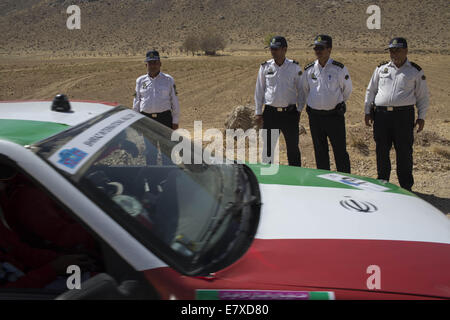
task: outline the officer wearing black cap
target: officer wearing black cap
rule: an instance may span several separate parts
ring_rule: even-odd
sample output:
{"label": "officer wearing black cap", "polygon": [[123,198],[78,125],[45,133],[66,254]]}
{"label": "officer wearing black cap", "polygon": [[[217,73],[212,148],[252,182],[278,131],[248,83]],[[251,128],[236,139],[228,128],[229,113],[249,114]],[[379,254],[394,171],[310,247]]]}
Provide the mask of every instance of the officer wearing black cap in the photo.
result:
{"label": "officer wearing black cap", "polygon": [[[414,127],[418,126],[417,133],[423,130],[426,112],[429,106],[429,98],[426,78],[421,67],[407,59],[408,47],[406,38],[396,37],[391,40],[388,47],[390,54],[391,61],[380,63],[374,72],[367,88],[365,100],[365,122],[368,127],[373,123],[374,137],[376,144],[376,152],[378,179],[389,181],[391,169],[390,152],[393,144],[396,151],[397,167],[397,174],[400,186],[410,191],[414,183],[412,172],[413,164],[413,154]],[[418,118],[415,122],[414,104],[418,111]]]}
{"label": "officer wearing black cap", "polygon": [[148,73],[136,79],[136,91],[133,103],[133,110],[141,113],[157,121],[174,130],[178,128],[179,114],[180,112],[178,99],[174,80],[171,76],[160,71],[161,65],[160,56],[157,50],[152,50],[147,52],[145,61]]}
{"label": "officer wearing black cap", "polygon": [[349,98],[352,91],[352,82],[347,68],[341,63],[330,58],[332,47],[332,38],[327,35],[318,35],[314,40],[314,49],[317,60],[307,65],[304,72],[301,81],[304,100],[301,104],[302,109],[306,101],[312,139],[313,141],[317,169],[330,170],[330,164],[328,142],[329,139],[333,149],[337,171],[350,173],[350,161],[348,153],[346,149],[346,137],[345,120],[346,102]]}
{"label": "officer wearing black cap", "polygon": [[301,161],[299,145],[299,126],[300,114],[298,106],[301,99],[300,80],[302,72],[299,63],[293,60],[286,58],[287,46],[287,42],[285,38],[281,36],[276,36],[271,39],[270,45],[270,49],[273,59],[267,61],[261,64],[257,78],[255,92],[255,110],[257,125],[267,130],[267,138],[264,144],[263,156],[273,159],[272,150],[274,146],[271,142],[271,129],[280,129],[285,139],[287,150],[288,164],[294,166],[301,166]]}

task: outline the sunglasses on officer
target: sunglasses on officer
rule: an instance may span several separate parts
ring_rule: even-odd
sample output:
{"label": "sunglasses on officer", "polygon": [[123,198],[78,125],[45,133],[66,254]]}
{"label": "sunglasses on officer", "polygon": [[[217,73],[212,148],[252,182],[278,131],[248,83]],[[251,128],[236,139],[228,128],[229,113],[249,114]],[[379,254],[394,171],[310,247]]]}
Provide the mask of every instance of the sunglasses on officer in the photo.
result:
{"label": "sunglasses on officer", "polygon": [[389,52],[394,53],[401,53],[406,51],[406,48],[389,48],[389,50],[388,48]]}
{"label": "sunglasses on officer", "polygon": [[312,49],[315,51],[321,51],[325,50],[325,47],[323,46],[316,46]]}

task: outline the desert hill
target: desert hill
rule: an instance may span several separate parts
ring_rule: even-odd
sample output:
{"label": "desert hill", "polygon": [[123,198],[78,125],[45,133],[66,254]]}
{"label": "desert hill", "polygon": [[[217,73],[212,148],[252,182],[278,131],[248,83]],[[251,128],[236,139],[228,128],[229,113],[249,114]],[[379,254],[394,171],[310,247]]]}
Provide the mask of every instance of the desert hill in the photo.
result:
{"label": "desert hill", "polygon": [[[87,52],[125,54],[140,54],[151,46],[169,54],[179,53],[180,45],[188,34],[213,29],[224,35],[228,44],[227,49],[262,49],[264,37],[269,33],[286,35],[291,47],[304,48],[309,46],[313,37],[318,33],[329,33],[335,39],[335,47],[375,49],[383,48],[387,40],[395,35],[402,35],[408,38],[411,49],[430,50],[448,54],[449,34],[449,2],[445,0],[432,0],[428,1],[412,0],[395,1],[389,0],[344,0],[340,1],[286,0],[273,1],[269,0],[121,0],[2,0],[0,4],[0,54],[18,53],[24,55],[40,52],[53,53]],[[69,16],[65,10],[74,3],[81,8],[81,30],[67,30],[66,23]],[[373,3],[381,8],[381,30],[368,30],[366,22],[370,15],[365,12]]]}

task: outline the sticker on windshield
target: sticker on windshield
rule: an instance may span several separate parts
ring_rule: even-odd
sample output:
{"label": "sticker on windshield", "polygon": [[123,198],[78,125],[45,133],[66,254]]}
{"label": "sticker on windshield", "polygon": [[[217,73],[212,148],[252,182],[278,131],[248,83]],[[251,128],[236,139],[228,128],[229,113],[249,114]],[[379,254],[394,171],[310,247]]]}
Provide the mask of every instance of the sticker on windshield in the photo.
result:
{"label": "sticker on windshield", "polygon": [[266,290],[220,290],[200,289],[196,289],[196,299],[199,300],[334,300],[335,298],[334,292],[318,291],[288,291]]}
{"label": "sticker on windshield", "polygon": [[131,110],[123,110],[105,119],[94,125],[71,140],[54,153],[53,155],[48,158],[56,167],[71,174],[75,174],[84,163],[119,133],[131,124],[144,117],[144,115],[135,112]]}
{"label": "sticker on windshield", "polygon": [[60,152],[59,153],[60,160],[57,162],[71,169],[75,168],[82,159],[88,155],[87,153],[77,148],[73,148],[71,149],[65,149]]}
{"label": "sticker on windshield", "polygon": [[389,190],[389,188],[385,187],[369,182],[359,179],[356,178],[343,175],[334,173],[329,173],[331,174],[325,174],[316,176],[318,177],[329,180],[348,185],[362,190],[375,191],[381,192]]}

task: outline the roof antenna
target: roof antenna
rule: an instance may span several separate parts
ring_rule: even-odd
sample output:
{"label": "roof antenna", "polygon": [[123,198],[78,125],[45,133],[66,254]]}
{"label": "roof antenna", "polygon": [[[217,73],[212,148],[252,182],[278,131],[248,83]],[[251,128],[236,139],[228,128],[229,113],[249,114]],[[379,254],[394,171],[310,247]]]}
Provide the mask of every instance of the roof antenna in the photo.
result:
{"label": "roof antenna", "polygon": [[52,111],[70,113],[68,112],[72,112],[71,110],[71,106],[68,99],[66,95],[62,94],[57,94],[53,100],[51,108]]}

